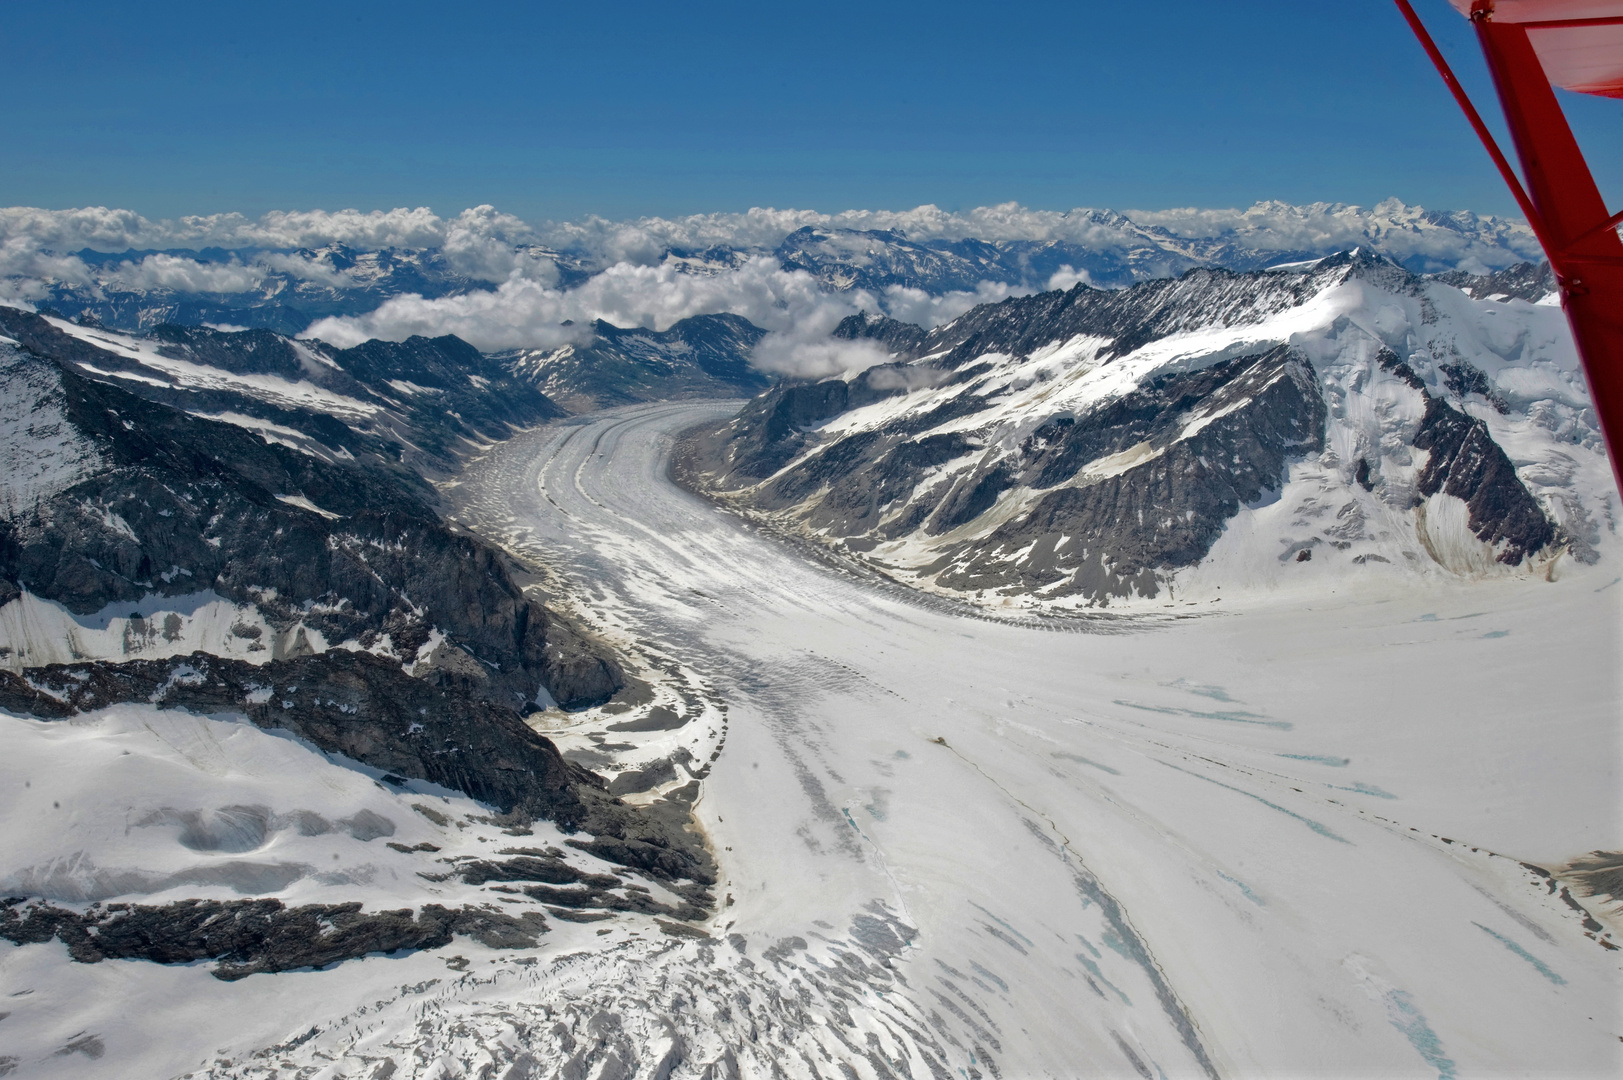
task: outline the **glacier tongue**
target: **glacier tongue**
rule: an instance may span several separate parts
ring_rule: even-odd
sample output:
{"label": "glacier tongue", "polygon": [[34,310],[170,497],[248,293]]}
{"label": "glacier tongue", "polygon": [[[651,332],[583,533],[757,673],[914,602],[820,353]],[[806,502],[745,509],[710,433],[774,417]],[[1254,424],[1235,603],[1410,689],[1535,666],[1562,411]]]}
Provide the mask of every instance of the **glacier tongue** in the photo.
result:
{"label": "glacier tongue", "polygon": [[[944,1077],[1111,1076],[1611,1074],[1620,1064],[1617,1035],[1594,1021],[1623,991],[1611,943],[1617,917],[1564,869],[1583,852],[1623,848],[1615,806],[1620,590],[1604,565],[1581,566],[1553,586],[1437,575],[1355,595],[1255,596],[1243,616],[1009,621],[813,564],[663,481],[674,432],[727,415],[730,405],[652,405],[523,435],[490,451],[457,490],[458,517],[530,557],[548,551],[565,589],[589,596],[597,631],[647,655],[677,656],[726,710],[692,722],[727,731],[693,807],[722,871],[707,940],[635,913],[593,923],[554,917],[538,948],[504,953],[475,943],[220,983],[204,969],[119,961],[71,965],[57,946],[0,946],[0,973],[19,1049],[37,1076],[165,1075],[383,1077]],[[87,831],[117,818],[78,800],[118,798],[95,779],[126,760],[108,740],[71,770],[35,769],[23,792],[51,822],[51,851],[176,837],[175,826]],[[301,807],[337,821],[346,798],[434,840],[452,858],[514,842],[458,806],[465,828],[428,825],[316,763],[287,797],[255,796],[274,816]],[[380,907],[441,884],[405,873],[342,891]],[[594,710],[548,719],[562,741],[575,732],[613,733],[614,715]],[[267,833],[314,866],[317,841],[363,853],[379,845],[332,834],[303,839]],[[12,720],[81,739],[87,729]],[[474,894],[499,907],[512,896],[487,886]],[[324,886],[302,878],[291,894],[305,898]],[[243,747],[274,740],[244,727]]]}

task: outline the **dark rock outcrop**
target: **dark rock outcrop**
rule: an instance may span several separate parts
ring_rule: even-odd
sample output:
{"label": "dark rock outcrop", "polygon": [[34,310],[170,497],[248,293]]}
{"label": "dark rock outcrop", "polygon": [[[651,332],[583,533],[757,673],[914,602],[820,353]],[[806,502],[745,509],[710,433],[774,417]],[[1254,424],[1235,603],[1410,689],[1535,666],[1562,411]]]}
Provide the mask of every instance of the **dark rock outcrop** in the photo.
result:
{"label": "dark rock outcrop", "polygon": [[17,674],[0,670],[0,709],[47,718],[65,718],[120,702],[146,702],[208,714],[237,713],[263,728],[289,730],[324,752],[340,754],[398,777],[424,780],[460,791],[493,807],[517,824],[541,818],[592,836],[582,847],[601,857],[673,881],[685,879],[701,887],[714,882],[714,865],[700,835],[689,831],[686,809],[657,804],[650,808],[631,808],[608,794],[601,777],[563,759],[552,742],[529,727],[515,711],[452,683],[437,686],[405,674],[397,665],[366,653],[333,650],[323,654],[256,665],[199,653],[165,660],[51,665]]}
{"label": "dark rock outcrop", "polygon": [[[1028,511],[997,526],[987,536],[944,549],[943,562],[956,564],[940,581],[963,591],[1011,586],[1077,591],[1098,599],[1127,594],[1156,595],[1155,570],[1190,565],[1201,560],[1236,511],[1282,484],[1286,462],[1322,449],[1324,412],[1310,364],[1281,347],[1263,355],[1223,362],[1194,373],[1157,380],[1085,417],[1057,416],[1033,431],[1014,451],[992,458],[932,492],[914,496],[918,475],[939,464],[982,452],[982,446],[964,433],[947,433],[913,439],[909,422],[848,438],[792,468],[761,491],[760,505],[783,508],[817,495],[806,523],[837,538],[870,534],[888,540],[915,531],[938,536],[973,522],[1016,486],[1045,492]],[[1096,460],[1135,451],[1144,461],[1091,479],[1082,470]],[[1193,415],[1218,414],[1192,437],[1181,437]],[[886,518],[899,502],[912,497],[906,513]],[[1028,554],[1016,563],[1008,557],[1019,550]]]}
{"label": "dark rock outcrop", "polygon": [[342,754],[397,776],[425,780],[463,792],[519,819],[546,818],[576,828],[589,816],[577,788],[601,789],[602,781],[593,774],[562,759],[551,742],[528,727],[516,712],[453,685],[436,686],[405,674],[397,665],[366,653],[338,651],[257,665],[198,652],[186,657],[121,663],[86,663],[29,669],[24,676],[0,671],[0,708],[57,719],[131,700],[202,713],[242,713],[259,727],[289,730],[326,752]]}
{"label": "dark rock outcrop", "polygon": [[702,887],[669,883],[675,892],[686,897],[681,904],[673,906],[654,899],[647,889],[612,875],[586,873],[562,859],[563,852],[555,848],[542,851],[531,849],[508,849],[500,854],[518,856],[501,860],[476,860],[460,864],[455,872],[465,883],[479,885],[494,882],[519,884],[523,894],[546,904],[572,911],[586,909],[632,912],[690,920],[700,920],[706,917],[711,899]]}
{"label": "dark rock outcrop", "polygon": [[402,411],[416,446],[443,461],[451,462],[460,448],[459,440],[481,437],[493,440],[509,437],[515,429],[564,415],[564,410],[536,388],[510,374],[506,365],[450,334],[430,339],[415,335],[399,343],[373,339],[349,349],[331,351],[331,360],[346,374],[365,385],[376,397],[388,401]]}
{"label": "dark rock outcrop", "polygon": [[[995,528],[942,583],[966,590],[1006,585],[1014,574],[1025,588],[1049,588],[1069,578],[1073,589],[1092,595],[1127,595],[1128,582],[1141,596],[1157,595],[1153,570],[1193,565],[1203,559],[1235,512],[1283,484],[1287,462],[1323,449],[1325,410],[1310,363],[1283,346],[1261,356],[1229,361],[1190,375],[1168,377],[1121,398],[1085,421],[1051,421],[1032,435],[1018,458],[1007,459],[1000,485],[1054,488],[1026,513]],[[1147,461],[1089,482],[1070,483],[1089,462],[1136,449]],[[1195,405],[1202,414],[1217,416],[1192,436],[1181,437]],[[1031,553],[1022,563],[1012,565],[1005,556],[1027,548]],[[925,526],[943,530],[958,523],[952,518]],[[996,496],[978,495],[985,508]]]}
{"label": "dark rock outcrop", "polygon": [[1470,530],[1481,540],[1500,549],[1496,560],[1512,567],[1556,540],[1556,528],[1516,474],[1513,463],[1491,436],[1484,421],[1470,417],[1440,399],[1426,395],[1424,418],[1414,440],[1415,447],[1431,452],[1418,480],[1418,491],[1425,497],[1440,493],[1461,498],[1468,506]]}
{"label": "dark rock outcrop", "polygon": [[430,903],[414,913],[411,909],[364,912],[360,903],[288,907],[275,898],[221,901],[186,900],[166,905],[108,904],[82,912],[12,897],[0,903],[0,937],[20,945],[62,940],[74,961],[93,964],[108,959],[138,959],[170,964],[215,960],[214,976],[230,982],[252,974],[321,967],[366,955],[444,947],[459,933],[493,948],[533,948],[548,926],[539,911],[514,916],[481,908],[452,909]]}
{"label": "dark rock outcrop", "polygon": [[[445,526],[432,508],[433,490],[404,467],[327,461],[259,438],[238,426],[201,419],[41,360],[23,360],[46,369],[69,425],[99,451],[99,462],[88,474],[0,525],[0,578],[9,596],[23,588],[84,615],[124,602],[135,608],[152,596],[185,596],[211,589],[226,600],[256,607],[278,631],[315,630],[333,644],[348,640],[413,661],[436,629],[447,637],[445,663],[429,665],[436,680],[456,672],[491,696],[521,709],[543,685],[561,706],[578,707],[606,700],[622,685],[618,668],[556,616],[523,596],[499,554],[473,537]],[[298,648],[293,639],[263,644],[274,655]]]}
{"label": "dark rock outcrop", "polygon": [[[965,392],[921,415],[910,415],[825,445],[815,428],[833,416],[902,390],[884,366],[854,379],[780,386],[750,404],[725,428],[690,433],[687,453],[727,486],[772,478],[752,495],[752,504],[772,510],[801,506],[806,524],[832,537],[893,539],[914,532],[940,536],[976,520],[1012,488],[1046,491],[1028,510],[981,537],[942,549],[940,584],[967,591],[1007,587],[1081,593],[1100,601],[1125,594],[1156,595],[1156,571],[1190,565],[1204,557],[1232,515],[1283,482],[1286,462],[1322,450],[1325,410],[1310,363],[1284,346],[1260,355],[1226,360],[1187,374],[1162,377],[1087,414],[1053,416],[1012,449],[993,454],[973,432],[920,433],[988,407],[987,399]],[[919,493],[918,478],[940,465],[977,457],[982,463]],[[1142,459],[1092,478],[1082,472],[1092,462],[1132,452]],[[1217,417],[1186,439],[1183,429],[1204,414]]]}
{"label": "dark rock outcrop", "polygon": [[1550,264],[1545,260],[1537,263],[1521,262],[1499,271],[1486,274],[1474,274],[1464,270],[1451,271],[1435,275],[1436,280],[1459,288],[1475,299],[1495,299],[1499,300],[1518,299],[1535,302],[1557,291],[1558,287]]}
{"label": "dark rock outcrop", "polygon": [[912,355],[927,336],[927,331],[922,327],[887,317],[869,315],[866,311],[844,319],[836,326],[831,336],[839,340],[870,340],[879,344],[895,355]]}
{"label": "dark rock outcrop", "polygon": [[[1422,395],[1424,412],[1412,445],[1429,453],[1416,485],[1421,497],[1442,493],[1463,499],[1469,510],[1469,527],[1484,543],[1501,547],[1497,560],[1512,567],[1557,540],[1557,529],[1515,472],[1514,464],[1491,436],[1484,422],[1469,416],[1429,391],[1417,373],[1394,353],[1384,349],[1378,355],[1379,364]],[[1487,383],[1478,369],[1446,364],[1441,366],[1448,386],[1457,393],[1484,392]],[[1482,381],[1468,380],[1472,372]],[[1501,404],[1485,393],[1492,404]]]}
{"label": "dark rock outcrop", "polygon": [[751,353],[766,332],[736,314],[712,314],[684,318],[663,331],[617,327],[599,319],[579,342],[553,350],[527,350],[498,356],[515,378],[537,387],[552,399],[577,412],[647,401],[750,396],[770,386],[772,378],[749,364]]}
{"label": "dark rock outcrop", "polygon": [[[1347,351],[1336,335],[1366,333],[1342,321],[1293,345],[1250,330],[1348,283],[1414,302],[1426,319],[1438,318],[1434,286],[1381,257],[1353,250],[1288,271],[1248,273],[1203,269],[1113,292],[1082,286],[983,305],[930,332],[862,315],[843,321],[840,337],[881,341],[897,358],[851,377],[781,385],[751,402],[726,424],[686,433],[672,473],[688,486],[768,514],[782,527],[806,531],[887,573],[900,569],[931,585],[962,592],[1084,597],[1097,604],[1125,595],[1156,596],[1166,575],[1204,560],[1233,516],[1285,489],[1291,462],[1310,459],[1330,491],[1338,482],[1410,510],[1414,493],[1459,495],[1471,508],[1470,528],[1512,566],[1553,542],[1557,530],[1485,426],[1449,402],[1480,399],[1501,412],[1509,408],[1485,374],[1456,353],[1417,357],[1428,378],[1371,336]],[[1346,466],[1326,450],[1327,398],[1309,356],[1328,348],[1336,407],[1365,387],[1351,374],[1373,345],[1383,387],[1425,410],[1418,430],[1401,431],[1402,447],[1387,466],[1402,482],[1386,487],[1377,440],[1360,430]],[[1364,510],[1344,500],[1334,542],[1339,552],[1373,539],[1361,529]],[[1129,354],[1152,365],[1133,385],[1101,372]],[[1190,343],[1162,360],[1139,350],[1177,334]],[[1306,529],[1325,507],[1304,494],[1306,517],[1287,526]],[[1201,354],[1200,337],[1230,327],[1239,332],[1211,336],[1226,343]],[[1363,551],[1353,561],[1390,561],[1390,556]],[[1305,541],[1286,536],[1283,545],[1295,556]],[[906,395],[856,418],[863,406]]]}
{"label": "dark rock outcrop", "polygon": [[852,381],[830,380],[813,383],[783,383],[747,404],[734,422],[713,432],[694,433],[694,437],[704,441],[704,459],[740,481],[761,480],[773,474],[819,440],[813,430],[819,423],[846,411],[902,391],[901,385],[885,389],[876,388],[872,376],[878,369],[871,369]]}

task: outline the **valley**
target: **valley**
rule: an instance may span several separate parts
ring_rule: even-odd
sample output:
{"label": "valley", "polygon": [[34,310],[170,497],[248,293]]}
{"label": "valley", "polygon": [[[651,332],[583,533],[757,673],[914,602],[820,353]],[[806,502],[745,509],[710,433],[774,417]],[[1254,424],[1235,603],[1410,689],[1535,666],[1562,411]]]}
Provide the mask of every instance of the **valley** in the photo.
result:
{"label": "valley", "polygon": [[658,331],[598,323],[563,347],[485,353],[452,335],[336,346],[269,333],[162,325],[143,335],[0,307],[1,448],[8,463],[0,541],[0,748],[16,781],[0,792],[0,883],[1,1076],[419,1077],[944,1077],[1126,1076],[1481,1075],[1515,1069],[1605,1076],[1618,1068],[1618,708],[1623,589],[1615,569],[1615,492],[1569,343],[1539,272],[1419,277],[1382,256],[1350,252],[1269,271],[1200,270],[1109,291],[1082,285],[983,304],[931,327],[850,314],[816,348],[855,367],[804,378],[760,368],[774,335],[735,315],[695,316]]}
{"label": "valley", "polygon": [[[808,562],[664,478],[675,436],[735,405],[638,406],[513,438],[473,464],[454,493],[454,517],[524,556],[546,554],[557,580],[592,598],[593,632],[627,650],[633,676],[663,664],[679,726],[639,732],[609,709],[532,717],[569,759],[593,753],[608,776],[667,760],[709,760],[633,801],[699,781],[694,808],[719,865],[716,914],[692,937],[670,936],[653,917],[626,915],[605,924],[553,922],[535,950],[424,952],[222,984],[200,969],[110,962],[63,967],[30,948],[5,973],[33,1051],[70,1076],[182,1073],[264,1077],[301,1067],[336,1075],[627,1075],[827,1074],[838,1061],[861,1075],[1064,1075],[1081,1059],[1112,1075],[1293,1075],[1347,1065],[1377,1075],[1470,1075],[1507,1066],[1603,1074],[1618,1063],[1606,1005],[1619,991],[1612,916],[1562,869],[1589,850],[1616,850],[1615,655],[1623,590],[1600,568],[1550,584],[1510,580],[1404,588],[1304,604],[1292,598],[1166,622],[1102,614],[1064,628],[970,618],[875,591],[853,575]],[[96,1000],[162,995],[188,1017],[190,1060],[114,1017],[51,1006],[88,993]],[[91,1024],[106,1053],[48,1058]]]}

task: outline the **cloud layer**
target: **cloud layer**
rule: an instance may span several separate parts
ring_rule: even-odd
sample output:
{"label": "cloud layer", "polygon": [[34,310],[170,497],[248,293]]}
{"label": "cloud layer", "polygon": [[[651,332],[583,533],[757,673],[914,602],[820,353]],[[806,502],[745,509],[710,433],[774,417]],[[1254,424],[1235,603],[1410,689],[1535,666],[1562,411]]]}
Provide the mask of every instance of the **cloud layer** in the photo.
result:
{"label": "cloud layer", "polygon": [[366,315],[322,319],[305,333],[345,348],[369,339],[453,334],[488,352],[513,348],[549,348],[584,339],[596,319],[622,327],[643,326],[661,330],[689,316],[732,312],[772,332],[757,348],[753,361],[765,371],[802,377],[822,377],[865,368],[884,361],[887,355],[871,342],[836,341],[829,336],[841,319],[864,310],[930,326],[951,320],[974,306],[1023,292],[1001,283],[983,283],[979,289],[934,296],[917,289],[890,286],[879,296],[864,290],[831,293],[807,271],[785,269],[771,256],[756,256],[734,271],[702,276],[682,272],[670,265],[644,266],[620,262],[572,289],[560,289],[535,280],[513,277],[493,290],[432,299],[411,295],[393,298]]}
{"label": "cloud layer", "polygon": [[577,222],[531,224],[486,205],[444,219],[428,209],[275,211],[254,220],[234,213],[152,220],[128,210],[94,207],[56,211],[24,207],[0,208],[0,247],[17,240],[36,250],[70,253],[85,249],[102,252],[214,247],[288,250],[341,244],[360,249],[435,247],[492,282],[506,279],[512,249],[537,246],[576,255],[590,268],[600,269],[620,263],[655,265],[670,248],[697,250],[719,246],[768,251],[798,227],[899,230],[915,240],[1063,241],[1106,250],[1142,242],[1148,229],[1191,240],[1226,240],[1258,250],[1334,250],[1365,243],[1398,259],[1420,254],[1453,264],[1474,254],[1537,257],[1537,244],[1524,222],[1463,211],[1434,212],[1389,199],[1368,208],[1344,204],[1260,202],[1247,209],[1183,209],[1118,212],[1084,208],[1061,211],[1034,210],[1012,203],[953,212],[929,204],[903,211],[849,210],[831,214],[811,210],[756,208],[743,212],[615,221],[594,217]]}
{"label": "cloud layer", "polygon": [[[252,219],[236,213],[152,220],[125,209],[0,208],[0,300],[43,301],[53,287],[88,291],[238,294],[275,289],[280,278],[346,291],[366,285],[365,274],[321,249],[433,249],[451,272],[489,285],[442,297],[395,296],[367,314],[321,319],[306,332],[344,346],[374,337],[455,334],[483,349],[556,346],[581,337],[593,320],[660,329],[692,315],[733,311],[772,331],[755,357],[763,369],[822,376],[869,365],[883,357],[869,344],[833,342],[828,335],[839,319],[862,309],[933,327],[971,308],[1024,290],[985,280],[974,290],[939,295],[904,286],[832,293],[806,272],[785,269],[770,253],[798,228],[897,231],[915,241],[1062,242],[1105,254],[1159,249],[1198,262],[1220,261],[1223,250],[1324,253],[1364,245],[1404,262],[1482,271],[1540,254],[1524,222],[1460,212],[1435,213],[1391,199],[1374,205],[1259,203],[1247,209],[1099,210],[1042,211],[1010,203],[955,212],[928,205],[900,211],[850,210],[837,213],[756,207],[745,212],[532,224],[484,205],[444,218],[427,209],[277,211]],[[729,268],[690,273],[666,259],[670,251],[701,253],[717,247],[746,254]],[[1042,285],[1059,289],[1088,279],[1087,271],[1064,267]],[[593,275],[571,288],[560,288],[559,260]],[[207,246],[235,253],[223,261],[190,257]],[[80,256],[86,252],[131,254],[122,260]]]}
{"label": "cloud layer", "polygon": [[[367,252],[388,248],[437,249],[453,271],[478,281],[497,282],[516,276],[555,284],[557,267],[545,251],[538,251],[535,229],[520,219],[481,205],[444,220],[427,208],[361,212],[356,210],[271,212],[256,220],[234,213],[152,221],[132,211],[94,207],[60,211],[23,207],[0,208],[0,298],[42,299],[50,283],[105,291],[163,289],[182,292],[242,293],[261,288],[273,273],[338,289],[356,288],[364,282],[326,261],[296,252],[339,245]],[[210,246],[241,253],[225,262],[198,260],[172,251],[196,251]],[[112,262],[86,262],[77,252],[151,253]]]}
{"label": "cloud layer", "polygon": [[771,248],[790,232],[806,226],[831,229],[903,231],[912,240],[1061,241],[1102,250],[1129,248],[1161,233],[1188,240],[1224,241],[1261,251],[1334,251],[1366,243],[1401,261],[1419,255],[1453,266],[1468,258],[1486,259],[1489,265],[1503,265],[1507,251],[1519,258],[1540,258],[1535,238],[1523,221],[1458,211],[1436,213],[1389,198],[1369,208],[1337,203],[1320,203],[1298,206],[1275,201],[1257,203],[1249,209],[1133,211],[1121,212],[1083,208],[1061,211],[1032,210],[1013,202],[952,213],[930,204],[904,211],[850,210],[838,213],[754,208],[744,213],[702,214],[673,219],[650,217],[620,223],[592,217],[580,223],[546,224],[535,231],[539,241],[558,250],[580,252],[603,263],[656,261],[666,248],[701,249],[717,246]]}

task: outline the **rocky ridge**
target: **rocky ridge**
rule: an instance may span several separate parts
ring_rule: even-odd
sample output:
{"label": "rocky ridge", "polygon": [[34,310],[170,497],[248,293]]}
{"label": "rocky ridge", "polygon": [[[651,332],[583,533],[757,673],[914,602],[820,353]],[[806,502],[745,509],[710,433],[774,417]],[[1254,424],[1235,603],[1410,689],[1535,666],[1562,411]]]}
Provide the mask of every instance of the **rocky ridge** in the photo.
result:
{"label": "rocky ridge", "polygon": [[[454,461],[453,454],[559,411],[528,386],[504,394],[500,367],[456,339],[373,342],[348,351],[315,349],[266,332],[223,333],[166,326],[139,340],[11,309],[0,309],[0,453],[9,468],[0,502],[0,707],[15,715],[66,719],[133,702],[246,721],[299,738],[331,758],[376,770],[385,784],[425,783],[479,800],[517,835],[539,819],[553,823],[586,858],[629,868],[679,900],[640,899],[647,891],[543,853],[486,865],[482,879],[527,882],[561,918],[579,918],[583,909],[638,910],[680,920],[706,917],[715,867],[701,837],[688,829],[692,793],[628,807],[598,776],[566,759],[522,718],[538,708],[580,709],[610,700],[627,682],[615,657],[517,584],[509,557],[439,516],[439,493],[412,463]],[[460,934],[526,948],[546,926],[538,911],[516,918],[471,908],[360,912],[361,903],[289,906],[265,897],[254,901],[195,900],[91,911],[12,903],[0,919],[0,935],[19,942],[60,937],[78,959],[136,955],[169,963],[218,958],[221,978],[325,963],[370,952],[435,947]],[[120,942],[97,953],[86,942]],[[310,924],[330,928],[307,942]]]}
{"label": "rocky ridge", "polygon": [[700,315],[678,321],[664,331],[621,329],[601,320],[594,323],[580,342],[549,350],[521,350],[496,356],[516,378],[530,384],[571,411],[580,412],[646,401],[751,396],[770,386],[771,378],[749,364],[752,351],[766,333],[738,315]]}
{"label": "rocky ridge", "polygon": [[[914,584],[955,594],[1071,606],[1168,600],[1167,588],[1234,575],[1278,575],[1326,550],[1360,568],[1383,563],[1455,573],[1550,567],[1558,555],[1593,562],[1613,496],[1575,360],[1554,310],[1506,296],[1480,302],[1369,254],[1349,253],[1283,272],[1200,270],[1111,292],[1080,286],[979,307],[930,332],[871,315],[845,321],[837,335],[879,341],[894,359],[845,378],[779,386],[751,403],[728,425],[689,436],[682,470],[688,482]],[[1243,539],[1259,515],[1281,531],[1279,559]]]}
{"label": "rocky ridge", "polygon": [[188,900],[169,905],[111,904],[82,911],[11,897],[0,901],[0,938],[22,945],[61,940],[75,962],[96,963],[110,959],[138,959],[175,965],[215,959],[214,976],[228,982],[253,974],[322,967],[369,954],[445,947],[457,933],[468,936],[491,948],[533,948],[547,924],[541,914],[529,911],[517,917],[470,906],[454,910],[430,903],[414,913],[410,908],[364,914],[359,903],[289,906],[274,898],[233,901]]}
{"label": "rocky ridge", "polygon": [[[433,489],[404,467],[323,459],[261,438],[236,425],[195,417],[7,345],[7,387],[33,392],[32,417],[53,413],[55,438],[67,434],[87,459],[46,487],[12,496],[13,511],[0,526],[0,602],[60,604],[64,617],[88,618],[105,630],[120,622],[119,657],[186,644],[189,616],[214,603],[231,625],[225,651],[258,660],[319,652],[338,645],[375,652],[439,678],[466,682],[513,707],[524,707],[543,688],[557,701],[577,705],[605,699],[620,686],[613,665],[597,656],[563,623],[522,595],[497,552],[441,523],[432,505]],[[52,641],[35,638],[18,626],[0,662],[26,667],[60,655]],[[36,442],[33,430],[13,431],[11,454],[23,458]]]}
{"label": "rocky ridge", "polygon": [[454,473],[459,454],[509,435],[514,429],[565,415],[564,410],[534,388],[510,376],[505,367],[455,337],[409,338],[403,342],[369,341],[346,351],[261,330],[228,331],[165,324],[137,337],[109,331],[93,321],[74,323],[0,304],[0,333],[25,349],[148,400],[247,429],[266,442],[281,444],[329,462],[357,460],[377,467],[405,464],[409,472]]}

